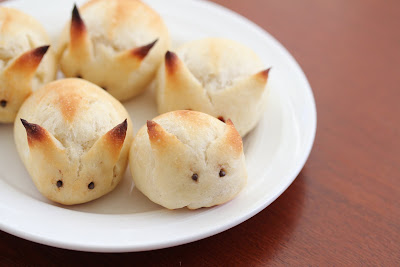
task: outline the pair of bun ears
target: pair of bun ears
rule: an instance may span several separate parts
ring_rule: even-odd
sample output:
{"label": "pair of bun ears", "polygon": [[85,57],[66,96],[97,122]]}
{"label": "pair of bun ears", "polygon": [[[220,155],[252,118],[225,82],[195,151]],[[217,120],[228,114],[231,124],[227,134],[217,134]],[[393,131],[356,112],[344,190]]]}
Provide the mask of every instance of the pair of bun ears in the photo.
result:
{"label": "pair of bun ears", "polygon": [[[91,41],[88,34],[86,26],[82,18],[76,5],[74,5],[71,21],[70,28],[70,40],[68,46],[69,56],[82,60],[87,60],[93,55]],[[116,56],[116,60],[122,62],[120,63],[128,66],[132,69],[138,68],[143,60],[154,46],[157,43],[158,39],[146,45],[120,52]]]}
{"label": "pair of bun ears", "polygon": [[[21,118],[21,121],[27,133],[27,140],[30,151],[32,157],[38,159],[42,159],[46,162],[52,162],[61,166],[64,162],[68,161],[68,156],[66,150],[63,146],[53,135],[40,125],[29,122]],[[99,160],[104,168],[112,168],[117,162],[125,140],[128,126],[127,119],[126,119],[98,139],[85,155],[82,156],[82,164],[94,158],[98,158],[94,155],[102,155]],[[166,152],[174,154],[177,150],[181,151],[188,148],[177,137],[169,133],[153,120],[147,121],[147,130],[151,147],[158,153],[165,154]],[[232,155],[238,156],[242,153],[243,149],[242,139],[231,121],[227,119],[225,133],[220,139],[220,145],[230,149]]]}
{"label": "pair of bun ears", "polygon": [[[43,127],[37,124],[31,123],[23,119],[20,119],[27,133],[27,140],[31,157],[40,160],[44,160],[44,162],[52,162],[53,164],[62,166],[64,162],[68,162],[68,156],[65,148],[54,136]],[[82,163],[89,162],[93,159],[97,159],[102,162],[102,164],[97,165],[107,169],[112,169],[119,159],[120,153],[123,146],[127,131],[128,125],[126,118],[124,121],[116,126],[98,139],[85,155],[82,158]],[[103,155],[100,157],[95,155]]]}
{"label": "pair of bun ears", "polygon": [[[88,34],[87,29],[76,5],[74,5],[70,27],[70,35],[69,50],[70,56],[81,59],[88,59],[93,54],[91,50],[92,49],[91,40]],[[148,44],[128,50],[120,52],[116,55],[116,59],[122,63],[131,67],[131,69],[135,69],[139,67],[141,63],[158,41],[157,39]],[[167,51],[165,55],[165,66],[170,74],[174,73],[179,67],[180,61],[177,55],[171,51]],[[254,75],[253,76],[262,83],[266,83],[270,68],[269,68]]]}

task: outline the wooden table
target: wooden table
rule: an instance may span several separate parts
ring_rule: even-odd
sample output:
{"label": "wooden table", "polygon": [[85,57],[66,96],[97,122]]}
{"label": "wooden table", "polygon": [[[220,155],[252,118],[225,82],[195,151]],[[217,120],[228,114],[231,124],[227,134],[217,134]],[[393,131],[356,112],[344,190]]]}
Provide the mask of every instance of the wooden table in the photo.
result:
{"label": "wooden table", "polygon": [[195,265],[234,266],[292,265],[301,266],[351,265],[400,266],[400,53],[400,0],[335,0],[329,1],[307,0],[298,1],[280,0],[214,0],[219,3],[249,18],[275,36],[296,58],[308,77],[316,98],[318,117],[318,128],[314,147],[307,163],[293,184],[271,205],[254,217],[234,228],[212,237],[186,245],[149,252],[117,254],[85,253],[54,248],[27,241],[0,231],[0,265],[17,264],[47,265],[62,264],[127,264],[138,266],[191,266]]}

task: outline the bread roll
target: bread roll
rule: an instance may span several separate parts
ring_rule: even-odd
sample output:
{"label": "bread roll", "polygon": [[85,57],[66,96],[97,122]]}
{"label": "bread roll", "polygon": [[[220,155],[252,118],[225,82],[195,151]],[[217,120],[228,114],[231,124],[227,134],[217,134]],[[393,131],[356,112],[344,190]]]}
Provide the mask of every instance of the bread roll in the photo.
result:
{"label": "bread roll", "polygon": [[245,135],[256,126],[266,106],[266,99],[268,90],[266,86],[268,78],[269,69],[263,69],[263,64],[259,58],[251,49],[231,40],[208,38],[189,42],[177,49],[176,53],[168,51],[165,55],[165,59],[159,70],[157,78],[157,102],[159,114],[174,110],[185,109],[197,110],[211,115],[223,121],[231,119],[241,136]]}
{"label": "bread roll", "polygon": [[50,41],[45,30],[39,22],[32,17],[20,11],[10,8],[0,7],[0,106],[0,123],[6,123],[13,122],[18,111],[24,100],[35,90],[44,84],[55,79],[57,67],[54,53],[49,48]]}
{"label": "bread roll", "polygon": [[70,78],[51,82],[32,94],[24,103],[17,115],[14,127],[14,133],[17,150],[34,183],[39,191],[50,200],[66,205],[82,203],[98,198],[114,189],[123,176],[127,165],[129,149],[133,137],[131,120],[125,108],[114,98],[96,85],[81,79]]}
{"label": "bread roll", "polygon": [[138,131],[130,151],[130,168],[135,186],[151,200],[169,209],[175,209],[185,207],[192,209],[217,205],[227,202],[236,196],[246,184],[247,175],[243,151],[242,140],[231,121],[227,120],[226,124],[213,117],[203,113],[185,110],[170,112],[159,116],[150,121]]}
{"label": "bread roll", "polygon": [[67,25],[62,34],[58,51],[62,72],[68,77],[79,77],[91,81],[106,90],[120,101],[126,100],[142,92],[153,78],[158,67],[169,45],[168,31],[160,16],[153,10],[145,4],[137,0],[91,0],[78,9],[74,7],[71,22]]}

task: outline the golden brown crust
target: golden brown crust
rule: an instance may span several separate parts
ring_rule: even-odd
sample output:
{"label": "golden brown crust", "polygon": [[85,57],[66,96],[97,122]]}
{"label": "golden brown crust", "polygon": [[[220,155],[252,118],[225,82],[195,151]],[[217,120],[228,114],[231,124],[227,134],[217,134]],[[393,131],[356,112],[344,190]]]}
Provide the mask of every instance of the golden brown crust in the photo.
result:
{"label": "golden brown crust", "polygon": [[208,118],[204,116],[203,115],[202,113],[194,111],[188,110],[178,110],[174,112],[175,116],[180,117],[180,119],[188,121],[189,123],[194,125],[197,127],[208,127],[210,124],[210,122]]}
{"label": "golden brown crust", "polygon": [[83,99],[82,96],[75,91],[60,91],[58,95],[58,97],[55,101],[55,105],[56,103],[58,105],[65,120],[69,122],[72,122],[74,118]]}
{"label": "golden brown crust", "polygon": [[160,16],[155,12],[146,4],[139,0],[116,0],[112,1],[96,0],[91,0],[82,5],[80,9],[83,12],[91,8],[93,8],[97,5],[104,4],[104,6],[107,10],[107,15],[110,22],[107,28],[108,38],[112,39],[117,28],[126,21],[130,19],[135,12],[141,12],[147,16],[148,20],[148,27],[151,29],[158,28],[162,20]]}

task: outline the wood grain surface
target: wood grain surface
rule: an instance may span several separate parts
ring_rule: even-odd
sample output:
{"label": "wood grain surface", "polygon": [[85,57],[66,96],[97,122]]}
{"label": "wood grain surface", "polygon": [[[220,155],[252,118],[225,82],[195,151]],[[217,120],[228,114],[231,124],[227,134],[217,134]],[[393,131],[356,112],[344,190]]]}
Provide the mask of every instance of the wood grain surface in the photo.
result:
{"label": "wood grain surface", "polygon": [[309,80],[315,95],[318,117],[318,127],[314,147],[304,168],[293,184],[274,203],[252,218],[238,226],[210,238],[177,247],[147,252],[115,254],[85,253],[54,248],[27,241],[0,231],[0,266],[13,265],[73,265],[188,266],[279,266],[284,265],[307,266],[400,266],[400,65],[400,0],[333,0],[329,1],[311,0],[296,1],[292,0],[214,0],[219,3],[247,17],[275,36],[298,60]]}

